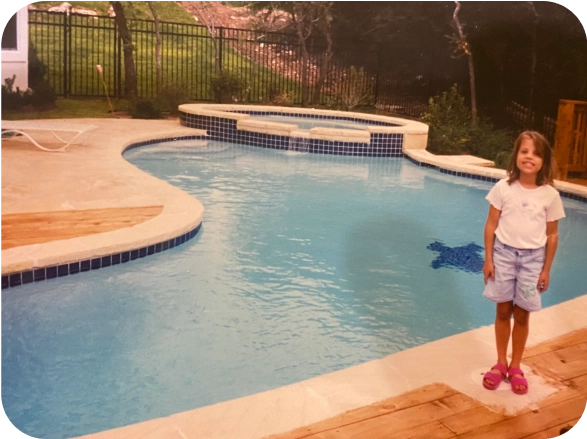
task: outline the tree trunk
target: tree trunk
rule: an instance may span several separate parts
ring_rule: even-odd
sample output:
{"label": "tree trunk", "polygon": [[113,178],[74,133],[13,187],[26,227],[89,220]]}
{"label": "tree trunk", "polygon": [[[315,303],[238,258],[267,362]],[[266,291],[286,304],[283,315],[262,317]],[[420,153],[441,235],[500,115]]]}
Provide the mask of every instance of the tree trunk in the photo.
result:
{"label": "tree trunk", "polygon": [[125,71],[125,93],[128,98],[133,99],[137,97],[137,78],[133,55],[133,51],[132,36],[128,28],[122,5],[120,1],[112,1],[111,4],[115,13],[115,20],[118,27],[120,37],[123,42],[123,47]]}
{"label": "tree trunk", "polygon": [[533,2],[529,2],[530,8],[534,16],[532,31],[532,59],[530,71],[530,85],[528,103],[528,113],[526,123],[527,128],[537,128],[533,125],[538,121],[535,121],[533,116],[534,112],[534,96],[536,84],[537,51],[537,36],[539,17]]}
{"label": "tree trunk", "polygon": [[459,34],[459,41],[460,49],[468,56],[468,64],[470,85],[471,101],[471,125],[477,127],[478,121],[475,80],[473,57],[471,50],[458,17],[461,6],[460,1],[455,1],[456,8],[453,14],[453,19]]}
{"label": "tree trunk", "polygon": [[309,77],[308,72],[308,66],[310,58],[310,54],[308,52],[308,47],[306,44],[306,40],[303,35],[302,26],[300,23],[297,27],[298,29],[298,36],[300,43],[300,48],[302,51],[302,107],[308,107],[308,98],[309,92],[308,81]]}
{"label": "tree trunk", "polygon": [[472,117],[471,122],[472,126],[477,126],[478,122],[478,118],[476,96],[475,75],[474,68],[473,57],[471,53],[468,57],[469,76],[470,80],[471,98],[471,113]]}
{"label": "tree trunk", "polygon": [[326,50],[322,59],[322,64],[320,67],[320,75],[314,86],[314,95],[312,98],[312,103],[317,104],[320,102],[320,93],[324,85],[324,81],[326,81],[326,76],[328,73],[328,69],[332,60],[333,53],[332,52],[332,37],[329,32],[325,32],[324,36],[326,37]]}
{"label": "tree trunk", "polygon": [[309,76],[308,72],[309,60],[309,54],[304,43],[302,46],[302,62],[301,83],[302,87],[301,106],[304,108],[308,106],[309,94]]}
{"label": "tree trunk", "polygon": [[321,90],[325,81],[333,55],[332,49],[333,43],[332,39],[330,21],[331,23],[331,17],[329,12],[333,2],[330,1],[323,13],[323,17],[320,18],[323,20],[323,25],[321,28],[323,34],[327,42],[327,46],[324,54],[322,60],[319,77],[315,84],[313,96],[312,100],[313,104],[319,104]]}
{"label": "tree trunk", "polygon": [[302,87],[301,106],[306,107],[308,106],[309,90],[309,77],[308,73],[309,57],[306,41],[309,35],[304,33],[304,17],[303,2],[294,2],[294,13],[292,15],[295,21],[295,24],[302,53],[301,82]]}
{"label": "tree trunk", "polygon": [[[199,19],[207,28],[212,40],[215,62],[215,73],[220,74],[222,70],[221,47],[222,41],[219,42],[217,36],[215,23],[213,17],[208,11],[208,6],[203,2],[194,1],[196,2],[188,2],[188,9],[195,13],[199,18]],[[219,31],[221,41],[222,39],[223,29],[220,27]]]}
{"label": "tree trunk", "polygon": [[156,61],[156,89],[158,96],[161,92],[162,88],[162,66],[161,51],[162,41],[160,29],[160,25],[158,13],[156,11],[152,1],[147,1],[148,5],[150,9],[154,20],[156,39],[155,55]]}

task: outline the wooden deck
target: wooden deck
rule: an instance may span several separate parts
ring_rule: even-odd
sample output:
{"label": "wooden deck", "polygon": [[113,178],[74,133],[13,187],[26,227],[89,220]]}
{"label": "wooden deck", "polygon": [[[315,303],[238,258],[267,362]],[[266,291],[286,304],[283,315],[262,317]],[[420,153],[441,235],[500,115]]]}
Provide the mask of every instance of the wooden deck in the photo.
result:
{"label": "wooden deck", "polygon": [[2,214],[2,250],[25,245],[36,244],[105,232],[135,225],[148,220],[160,214],[163,209],[162,205],[124,208],[118,208],[41,212],[14,214]]}
{"label": "wooden deck", "polygon": [[[271,436],[271,439],[345,439],[367,438],[372,439],[447,439],[451,438],[468,439],[546,439],[560,436],[561,428],[574,426],[585,411],[587,399],[587,328],[541,344],[527,350],[523,362],[561,390],[535,406],[513,416],[503,415],[490,410],[475,400],[442,384],[434,384],[376,404],[360,408],[330,419],[283,434]],[[502,386],[510,384],[503,382]]]}

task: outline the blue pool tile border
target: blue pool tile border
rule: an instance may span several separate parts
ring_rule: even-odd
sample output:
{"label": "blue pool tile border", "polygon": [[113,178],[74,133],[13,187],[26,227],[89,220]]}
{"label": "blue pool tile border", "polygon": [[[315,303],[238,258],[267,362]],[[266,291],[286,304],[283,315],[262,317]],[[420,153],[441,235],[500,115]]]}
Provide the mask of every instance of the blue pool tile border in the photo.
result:
{"label": "blue pool tile border", "polygon": [[[402,133],[371,133],[369,142],[356,142],[334,141],[276,135],[239,130],[237,126],[237,120],[233,119],[180,112],[180,124],[190,128],[205,130],[210,139],[266,148],[282,150],[292,150],[320,154],[371,157],[403,157],[403,143],[404,137]],[[390,123],[381,122],[373,125],[398,126]],[[268,114],[283,115],[285,113],[255,112],[261,114]],[[248,114],[254,113],[251,111],[234,111],[239,113]],[[345,119],[354,121],[365,120],[349,117]],[[340,120],[345,118],[329,116],[327,117]]]}
{"label": "blue pool tile border", "polygon": [[184,135],[182,136],[176,136],[159,138],[147,140],[130,144],[124,149],[123,153],[132,149],[139,147],[151,145],[159,143],[166,142],[184,140],[196,140],[209,139],[209,136],[203,135]]}
{"label": "blue pool tile border", "polygon": [[165,251],[188,241],[195,237],[201,228],[201,222],[197,227],[181,235],[158,243],[135,249],[125,251],[118,253],[77,261],[23,271],[4,275],[2,275],[2,289],[11,288],[30,283],[68,276],[92,270],[95,270],[129,262],[130,261]]}
{"label": "blue pool tile border", "polygon": [[[487,176],[464,172],[456,171],[451,170],[427,163],[419,161],[411,157],[404,153],[404,158],[405,158],[416,165],[419,166],[437,170],[442,173],[459,177],[468,178],[480,181],[484,181],[494,183],[498,182],[501,178]],[[587,196],[584,196],[564,191],[565,190],[558,190],[561,196],[561,197],[570,199],[582,202],[587,203]]]}
{"label": "blue pool tile border", "polygon": [[[72,275],[92,270],[95,270],[123,263],[167,250],[184,243],[196,236],[201,227],[201,222],[197,227],[186,233],[177,237],[144,247],[113,254],[55,265],[51,266],[36,268],[19,272],[2,275],[2,289],[11,288],[30,283]],[[127,146],[124,151],[139,147],[170,141],[207,139],[210,137],[203,135],[190,135],[188,136],[176,136],[153,139],[134,143]]]}

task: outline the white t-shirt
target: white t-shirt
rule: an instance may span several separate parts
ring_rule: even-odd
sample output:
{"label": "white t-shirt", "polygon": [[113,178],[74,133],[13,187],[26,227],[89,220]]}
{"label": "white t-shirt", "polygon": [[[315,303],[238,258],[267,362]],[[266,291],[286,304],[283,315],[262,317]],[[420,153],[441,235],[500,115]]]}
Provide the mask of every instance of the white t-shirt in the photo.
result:
{"label": "white t-shirt", "polygon": [[562,201],[557,190],[550,185],[543,185],[533,189],[525,189],[517,180],[508,185],[507,179],[502,179],[491,189],[486,198],[495,208],[499,209],[501,213],[495,234],[502,243],[520,249],[534,249],[542,247],[546,244],[546,223],[558,220],[565,217]]}

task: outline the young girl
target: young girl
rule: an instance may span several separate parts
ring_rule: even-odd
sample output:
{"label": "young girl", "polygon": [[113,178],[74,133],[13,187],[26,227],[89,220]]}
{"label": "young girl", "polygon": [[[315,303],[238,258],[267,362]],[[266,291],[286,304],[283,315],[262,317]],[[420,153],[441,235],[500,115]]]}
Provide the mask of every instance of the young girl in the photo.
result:
{"label": "young girl", "polygon": [[[520,395],[527,394],[529,386],[520,365],[528,334],[530,313],[541,309],[541,294],[548,289],[550,281],[550,271],[558,244],[558,220],[565,216],[561,199],[557,190],[553,187],[554,167],[550,145],[542,135],[533,131],[524,131],[516,140],[507,170],[508,178],[501,180],[491,189],[486,198],[490,202],[489,212],[484,232],[485,258],[483,269],[485,288],[483,296],[496,303],[495,331],[497,354],[497,363],[484,375],[483,384],[486,389],[495,390],[504,378],[508,377],[513,392]],[[512,358],[508,366],[507,351],[510,335],[512,339]],[[515,322],[511,331],[511,316]]]}

